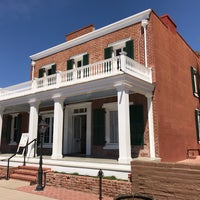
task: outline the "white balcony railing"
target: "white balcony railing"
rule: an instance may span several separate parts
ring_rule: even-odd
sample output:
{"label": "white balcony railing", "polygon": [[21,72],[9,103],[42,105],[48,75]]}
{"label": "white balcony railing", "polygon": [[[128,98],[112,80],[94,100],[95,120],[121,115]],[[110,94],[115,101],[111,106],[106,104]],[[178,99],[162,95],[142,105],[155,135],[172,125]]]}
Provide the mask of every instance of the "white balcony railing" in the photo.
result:
{"label": "white balcony railing", "polygon": [[88,81],[95,80],[124,73],[134,76],[140,79],[150,83],[152,82],[152,73],[150,68],[147,68],[133,60],[129,58],[124,55],[120,55],[122,56],[112,58],[98,62],[74,69],[61,72],[57,72],[56,74],[49,76],[41,78],[37,78],[32,81],[22,83],[8,87],[0,89],[0,101],[6,99],[13,98],[38,92],[41,92],[41,89],[45,91],[49,89],[57,88]]}

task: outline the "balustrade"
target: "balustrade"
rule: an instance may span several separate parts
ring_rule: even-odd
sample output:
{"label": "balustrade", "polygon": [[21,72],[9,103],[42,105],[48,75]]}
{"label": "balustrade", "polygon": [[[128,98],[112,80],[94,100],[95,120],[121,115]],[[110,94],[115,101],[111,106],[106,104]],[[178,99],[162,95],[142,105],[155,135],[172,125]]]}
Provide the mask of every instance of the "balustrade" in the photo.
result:
{"label": "balustrade", "polygon": [[43,90],[48,90],[49,87],[55,87],[56,88],[78,83],[85,82],[85,81],[98,79],[123,73],[127,73],[134,76],[138,76],[146,81],[151,82],[152,78],[151,69],[146,67],[122,54],[120,56],[108,59],[74,69],[61,72],[57,72],[57,73],[49,76],[40,78],[36,78],[32,81],[29,81],[8,87],[0,89],[0,100],[2,100],[26,94],[32,93]]}

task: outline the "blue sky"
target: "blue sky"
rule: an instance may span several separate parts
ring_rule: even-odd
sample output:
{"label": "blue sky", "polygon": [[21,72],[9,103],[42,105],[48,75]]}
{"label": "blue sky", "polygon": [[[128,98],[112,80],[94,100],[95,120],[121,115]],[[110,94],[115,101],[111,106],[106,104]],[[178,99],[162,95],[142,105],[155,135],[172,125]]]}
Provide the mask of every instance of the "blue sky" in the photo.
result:
{"label": "blue sky", "polygon": [[90,24],[94,25],[96,29],[130,16],[147,9],[150,8],[154,10],[158,16],[165,14],[169,14],[177,26],[177,30],[191,47],[195,50],[200,50],[200,0],[164,0],[166,1],[158,0],[93,0],[0,0],[0,71],[0,88],[5,87],[23,82],[28,81],[30,77],[30,60],[29,56],[46,49],[59,44],[65,42],[65,35],[71,32]]}

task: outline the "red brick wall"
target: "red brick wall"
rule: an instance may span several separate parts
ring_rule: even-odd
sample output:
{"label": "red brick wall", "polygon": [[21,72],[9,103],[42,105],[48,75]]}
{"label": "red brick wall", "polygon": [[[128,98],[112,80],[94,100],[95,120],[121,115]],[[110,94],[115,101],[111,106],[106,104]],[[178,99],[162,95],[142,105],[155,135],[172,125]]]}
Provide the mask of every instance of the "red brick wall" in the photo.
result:
{"label": "red brick wall", "polygon": [[153,195],[154,199],[163,200],[199,200],[200,176],[200,166],[195,166],[179,164],[170,163],[148,162],[132,161],[131,165],[132,169],[132,189],[134,193],[137,192],[149,194]]}
{"label": "red brick wall", "polygon": [[[73,175],[56,173],[50,172],[52,173],[47,173],[47,185],[53,186],[62,187],[72,190],[87,192],[97,194],[99,194],[99,178],[90,177],[84,176]],[[119,195],[117,194],[131,193],[131,183],[126,181],[122,181],[105,179],[103,177],[102,182],[102,195],[113,197]]]}
{"label": "red brick wall", "polygon": [[41,59],[36,61],[35,69],[35,73],[34,76],[38,78],[38,69],[47,64],[54,63],[58,64],[57,65],[57,70],[63,71],[66,70],[66,61],[72,56],[73,56],[86,52],[89,54],[89,62],[92,63],[102,60],[104,60],[104,50],[110,42],[111,43],[127,38],[130,38],[134,40],[134,44],[135,60],[144,63],[143,60],[142,56],[144,52],[143,48],[139,50],[140,46],[140,44],[143,45],[141,34],[141,27],[140,23],[135,25],[127,27],[101,37],[95,39],[76,46],[47,57]]}
{"label": "red brick wall", "polygon": [[150,21],[151,25],[149,32],[153,33],[152,34],[149,45],[153,54],[152,58],[154,61],[152,66],[154,73],[155,88],[153,100],[154,118],[154,124],[156,139],[156,147],[157,155],[164,161],[175,161],[185,159],[186,157],[187,148],[198,148],[200,147],[197,143],[194,111],[199,105],[198,99],[193,96],[191,79],[190,66],[199,67],[199,61],[197,56],[178,33],[173,31],[164,24],[156,15],[152,13]]}

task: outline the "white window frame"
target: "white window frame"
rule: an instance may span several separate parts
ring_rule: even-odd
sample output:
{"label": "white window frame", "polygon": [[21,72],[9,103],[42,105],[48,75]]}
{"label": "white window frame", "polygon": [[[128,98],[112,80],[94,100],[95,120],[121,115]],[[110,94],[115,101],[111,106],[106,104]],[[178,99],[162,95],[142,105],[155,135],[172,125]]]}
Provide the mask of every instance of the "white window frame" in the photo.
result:
{"label": "white window frame", "polygon": [[[105,108],[106,114],[105,119],[106,123],[105,121],[106,128],[105,133],[106,143],[104,147],[104,149],[119,149],[119,143],[111,143],[110,140],[110,112],[113,111],[117,111],[118,113],[118,107],[117,102],[113,102],[111,103],[107,103],[103,104],[103,108]],[[118,127],[118,122],[117,125]]]}
{"label": "white window frame", "polygon": [[9,145],[16,145],[17,143],[18,142],[14,141],[14,137],[15,127],[14,128],[15,124],[15,118],[18,117],[19,113],[14,113],[16,114],[11,114],[12,117],[11,122],[11,130],[10,137],[10,141]]}
{"label": "white window frame", "polygon": [[196,124],[196,128],[197,130],[196,129],[197,133],[197,141],[200,145],[200,110],[198,109],[195,110]]}
{"label": "white window frame", "polygon": [[[50,122],[50,129],[49,134],[50,132],[49,138],[52,138],[53,134],[53,128],[52,124],[54,120],[54,113],[53,112],[45,111],[46,112],[42,112],[41,111],[40,116],[44,121],[46,117],[47,118],[52,118],[52,120]],[[53,139],[52,141],[48,143],[44,143],[44,134],[43,136],[43,147],[46,148],[51,148],[53,143]]]}
{"label": "white window frame", "polygon": [[44,77],[47,77],[49,74],[46,72],[53,67],[51,66],[56,64],[55,63],[51,63],[49,64],[48,64],[42,67],[42,69],[45,69],[44,73]]}
{"label": "white window frame", "polygon": [[112,57],[118,56],[116,54],[116,52],[119,48],[120,50],[121,48],[121,52],[123,52],[123,48],[126,46],[126,42],[130,40],[130,38],[126,38],[121,40],[120,40],[113,43],[108,44],[108,47],[113,47],[113,50]]}
{"label": "white window frame", "polygon": [[81,61],[81,66],[79,67],[83,66],[83,56],[87,54],[87,52],[83,52],[85,53],[78,54],[74,56],[73,56],[69,58],[74,60],[73,67],[73,69],[78,68],[78,62]]}

